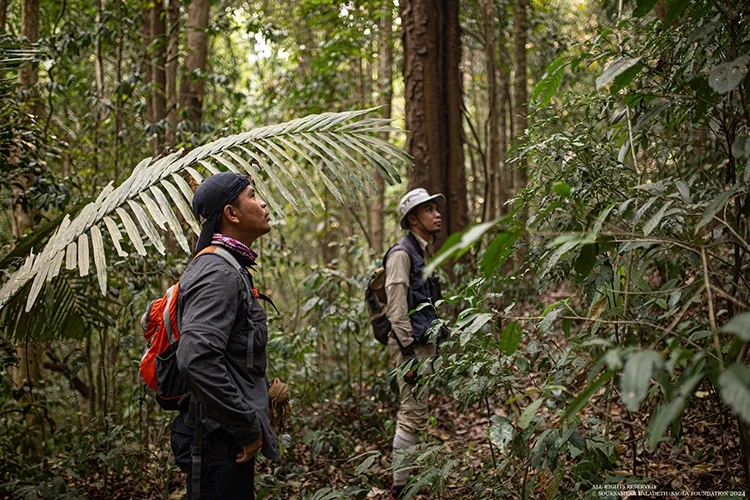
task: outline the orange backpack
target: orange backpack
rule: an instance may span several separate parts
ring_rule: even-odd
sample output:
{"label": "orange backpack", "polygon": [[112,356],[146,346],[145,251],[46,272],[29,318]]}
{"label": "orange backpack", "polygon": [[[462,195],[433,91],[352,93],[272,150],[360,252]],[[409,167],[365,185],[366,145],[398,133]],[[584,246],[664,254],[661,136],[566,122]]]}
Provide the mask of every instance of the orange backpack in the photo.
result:
{"label": "orange backpack", "polygon": [[[139,365],[140,376],[147,387],[152,391],[160,407],[166,410],[177,410],[179,401],[189,389],[179,373],[176,360],[176,355],[180,334],[177,321],[179,289],[179,282],[169,288],[163,297],[155,300],[150,303],[141,319],[141,324],[147,344]],[[195,258],[208,253],[213,253],[223,258],[241,273],[241,266],[233,256],[225,249],[215,246],[209,246],[197,254]]]}

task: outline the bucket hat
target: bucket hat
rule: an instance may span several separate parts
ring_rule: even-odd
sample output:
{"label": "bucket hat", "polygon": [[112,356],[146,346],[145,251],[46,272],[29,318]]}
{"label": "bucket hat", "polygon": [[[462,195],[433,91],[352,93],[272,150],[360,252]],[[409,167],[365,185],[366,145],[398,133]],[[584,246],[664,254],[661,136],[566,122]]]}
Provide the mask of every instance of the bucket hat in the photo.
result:
{"label": "bucket hat", "polygon": [[441,193],[430,195],[426,189],[422,188],[417,188],[409,191],[402,198],[399,204],[399,208],[401,212],[400,225],[403,229],[408,229],[407,216],[421,204],[434,200],[438,205],[438,210],[442,212],[445,204],[445,196]]}

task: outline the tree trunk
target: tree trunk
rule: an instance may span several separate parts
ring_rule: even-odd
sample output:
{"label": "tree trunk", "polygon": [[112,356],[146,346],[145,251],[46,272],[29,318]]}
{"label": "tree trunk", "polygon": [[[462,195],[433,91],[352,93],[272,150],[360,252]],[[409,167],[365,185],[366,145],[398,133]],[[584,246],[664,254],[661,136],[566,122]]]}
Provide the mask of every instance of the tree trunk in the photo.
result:
{"label": "tree trunk", "polygon": [[145,9],[142,11],[143,23],[143,30],[142,32],[144,53],[143,51],[144,63],[144,93],[146,108],[145,113],[146,125],[149,131],[146,136],[151,140],[153,150],[153,130],[154,118],[152,92],[151,88],[153,81],[153,71],[152,60],[150,50],[150,46],[152,39],[152,22],[151,9]]}
{"label": "tree trunk", "polygon": [[166,59],[166,99],[168,123],[165,133],[165,148],[172,148],[175,144],[175,135],[177,126],[179,119],[179,110],[177,98],[177,74],[179,53],[180,19],[180,0],[170,0],[169,7],[169,36]]}
{"label": "tree trunk", "polygon": [[[19,75],[19,82],[27,97],[25,99],[29,112],[35,116],[39,115],[39,108],[38,93],[36,87],[38,80],[38,63],[27,63],[20,68]],[[21,37],[31,43],[37,43],[39,38],[39,0],[24,0],[22,6],[22,24]]]}
{"label": "tree trunk", "polygon": [[[113,160],[114,166],[114,183],[117,187],[119,174],[120,131],[122,126],[122,100],[120,94],[115,94],[114,105],[115,110],[114,129],[114,156]],[[122,79],[123,44],[124,45],[122,25],[122,2],[116,0],[117,36],[117,42],[115,65],[115,86],[118,87]]]}
{"label": "tree trunk", "polygon": [[157,133],[153,145],[153,155],[157,157],[164,149],[164,136],[159,131],[165,126],[166,112],[166,97],[165,93],[166,83],[166,71],[165,66],[167,49],[165,12],[163,6],[163,2],[160,0],[154,3],[154,7],[151,11],[152,49],[151,55],[153,82],[152,90],[153,108],[153,119]]}
{"label": "tree trunk", "polygon": [[[23,343],[18,346],[19,364],[14,376],[14,381],[17,387],[25,387],[24,396],[18,401],[22,405],[35,405],[43,396],[42,376],[43,349],[31,338],[27,337]],[[43,446],[43,424],[38,408],[32,408],[26,415],[28,430],[19,446],[19,453],[35,456],[40,453]],[[34,63],[22,66],[19,72],[19,82],[26,99],[27,110],[36,116],[40,111],[36,86],[38,79],[38,66]],[[39,38],[39,0],[24,0],[22,6],[22,23],[21,36],[31,43],[37,43]],[[14,207],[12,222],[13,235],[18,239],[29,229],[33,227],[36,216],[35,211],[26,209],[18,202]],[[34,179],[30,176],[24,176],[12,190],[16,199],[32,186]]]}
{"label": "tree trunk", "polygon": [[[527,5],[527,0],[514,0],[514,71],[513,128],[513,139],[518,140],[523,134],[527,124],[527,70],[526,61],[527,19],[526,11]],[[526,165],[521,162],[517,162],[514,171],[514,186],[516,193],[525,187],[527,179]]]}
{"label": "tree trunk", "polygon": [[[381,20],[381,44],[379,57],[378,82],[379,103],[381,107],[382,118],[390,119],[392,110],[393,86],[393,43],[392,36],[393,14],[393,6],[391,2],[386,2],[382,12],[383,16]],[[383,176],[377,175],[375,178],[378,191],[374,197],[374,202],[371,207],[372,233],[372,246],[377,256],[384,252],[384,214],[385,200],[384,195],[386,184]]]}
{"label": "tree trunk", "polygon": [[181,111],[184,119],[188,121],[192,126],[193,131],[197,131],[202,117],[202,103],[204,95],[204,82],[203,73],[206,67],[207,53],[207,36],[206,29],[208,24],[210,4],[209,0],[193,0],[188,7],[188,14],[186,26],[186,48],[185,69],[180,88]]}
{"label": "tree trunk", "polygon": [[487,87],[489,100],[488,105],[488,177],[486,181],[489,185],[487,191],[489,195],[484,202],[484,213],[483,220],[488,221],[497,217],[499,200],[498,195],[499,191],[498,186],[500,182],[498,176],[500,172],[500,110],[498,104],[498,95],[496,79],[495,30],[493,0],[480,0],[480,4],[482,20],[482,28],[484,39],[485,72],[487,80]]}
{"label": "tree trunk", "polygon": [[406,127],[411,133],[407,141],[407,149],[414,159],[415,167],[410,173],[409,188],[423,187],[431,192],[443,192],[447,201],[443,216],[443,230],[437,239],[437,245],[442,244],[448,234],[464,229],[468,222],[466,186],[461,129],[462,122],[461,105],[461,83],[459,65],[461,52],[457,0],[411,0],[400,3],[404,55],[404,67],[406,114]]}
{"label": "tree trunk", "polygon": [[0,32],[6,32],[7,14],[8,0],[0,0]]}
{"label": "tree trunk", "polygon": [[498,114],[499,120],[498,129],[499,157],[497,183],[498,215],[503,215],[507,213],[507,209],[505,204],[512,194],[513,178],[506,162],[507,157],[508,131],[508,122],[507,117],[510,106],[509,92],[510,72],[510,65],[507,53],[506,40],[502,39],[500,43],[499,77],[500,83],[498,91]]}
{"label": "tree trunk", "polygon": [[96,0],[96,23],[97,29],[95,37],[95,74],[96,104],[97,110],[95,116],[93,134],[93,151],[92,160],[93,166],[92,191],[96,191],[96,185],[99,175],[99,142],[100,124],[104,116],[104,107],[101,102],[106,98],[104,63],[102,49],[102,27],[101,29],[102,0]]}

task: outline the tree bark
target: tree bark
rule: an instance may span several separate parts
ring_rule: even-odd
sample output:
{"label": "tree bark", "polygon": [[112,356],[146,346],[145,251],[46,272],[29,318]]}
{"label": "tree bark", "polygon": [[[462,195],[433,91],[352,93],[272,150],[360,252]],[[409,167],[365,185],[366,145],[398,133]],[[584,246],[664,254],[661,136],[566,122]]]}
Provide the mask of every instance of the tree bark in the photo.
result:
{"label": "tree bark", "polygon": [[7,18],[7,14],[8,0],[0,0],[0,32],[5,32],[6,30]]}
{"label": "tree bark", "polygon": [[179,55],[180,17],[180,0],[170,0],[169,7],[169,37],[166,58],[166,99],[168,124],[165,133],[165,144],[166,148],[172,148],[175,144],[176,130],[179,119],[179,110],[177,98],[177,74]]}
{"label": "tree bark", "polygon": [[[115,116],[114,123],[114,156],[113,160],[114,166],[114,183],[117,187],[120,167],[119,165],[120,139],[120,132],[122,125],[122,102],[121,95],[114,93],[114,112]],[[116,2],[117,34],[117,43],[115,63],[115,81],[116,88],[120,85],[122,78],[123,45],[124,45],[122,25],[122,3],[118,0]]]}
{"label": "tree bark", "polygon": [[508,130],[508,111],[510,108],[510,94],[509,90],[510,80],[510,62],[507,53],[507,40],[501,38],[500,45],[498,103],[498,115],[499,119],[498,130],[499,154],[499,167],[497,188],[498,208],[498,215],[503,215],[507,213],[507,208],[505,204],[512,194],[513,178],[506,162],[507,158]]}
{"label": "tree bark", "polygon": [[410,173],[409,188],[423,187],[432,192],[442,192],[446,197],[446,205],[443,216],[443,229],[436,242],[439,246],[449,234],[464,229],[468,221],[468,209],[463,151],[461,101],[462,92],[459,65],[461,53],[457,0],[410,0],[400,3],[404,55],[404,69],[406,112],[406,127],[411,133],[407,141],[407,149],[414,159],[415,167]]}
{"label": "tree bark", "polygon": [[[18,347],[19,365],[14,374],[14,382],[17,387],[25,387],[24,395],[18,402],[23,405],[34,405],[38,399],[43,398],[42,383],[43,372],[42,361],[43,349],[31,338],[27,337]],[[32,408],[26,415],[28,430],[19,446],[19,453],[35,456],[41,451],[44,439],[44,425],[37,409]],[[36,86],[38,79],[38,65],[34,63],[22,65],[19,74],[19,82],[25,97],[25,107],[32,114],[38,117],[40,108]],[[31,43],[37,43],[39,38],[39,0],[24,0],[22,6],[22,21],[21,36]],[[37,215],[34,210],[25,208],[19,203],[15,203],[12,220],[13,235],[18,239],[29,229],[33,227]],[[24,176],[13,189],[14,197],[16,201],[34,182],[33,176]]]}
{"label": "tree bark", "polygon": [[[392,111],[393,85],[393,41],[392,36],[393,14],[393,6],[392,2],[386,2],[383,8],[381,23],[381,44],[379,57],[378,82],[379,103],[381,107],[382,118],[390,119]],[[372,232],[372,246],[377,256],[384,252],[384,240],[385,228],[384,214],[385,200],[384,195],[386,184],[383,176],[377,175],[375,178],[378,191],[374,197],[374,202],[371,208]]]}
{"label": "tree bark", "polygon": [[154,7],[151,11],[151,19],[152,41],[151,46],[152,52],[151,56],[153,81],[152,91],[153,107],[153,119],[157,133],[153,145],[153,154],[157,157],[164,149],[164,136],[159,131],[164,128],[166,116],[166,71],[165,67],[167,50],[166,29],[166,14],[163,7],[163,2],[160,0],[154,3]]}
{"label": "tree bark", "polygon": [[145,9],[142,11],[143,23],[143,28],[142,35],[143,39],[144,93],[146,108],[145,113],[146,125],[149,130],[147,135],[152,144],[153,150],[153,139],[152,134],[154,118],[152,92],[153,72],[152,60],[150,50],[150,46],[152,39],[152,22],[151,9]]}
{"label": "tree bark", "polygon": [[[26,94],[26,103],[28,111],[35,116],[39,115],[39,108],[38,93],[36,87],[38,80],[38,63],[26,63],[20,68],[19,75],[19,82],[23,90]],[[22,17],[21,21],[22,25],[21,34],[22,38],[33,44],[37,43],[39,39],[39,0],[24,0],[22,4]]]}
{"label": "tree bark", "polygon": [[500,171],[500,109],[498,103],[498,95],[495,63],[496,59],[495,50],[495,41],[494,4],[493,0],[480,0],[480,4],[482,20],[482,28],[484,39],[485,72],[487,80],[487,88],[489,100],[488,105],[488,177],[486,181],[489,185],[487,191],[489,195],[484,202],[484,213],[483,220],[488,221],[497,217],[500,200],[498,198],[500,181],[499,177]]}
{"label": "tree bark", "polygon": [[202,117],[202,105],[204,94],[204,72],[206,67],[207,53],[207,34],[206,30],[209,17],[210,4],[209,0],[193,0],[188,7],[188,14],[186,26],[186,45],[185,72],[182,78],[180,89],[181,112],[183,113],[183,119],[187,120],[192,126],[193,131],[197,131]]}
{"label": "tree bark", "polygon": [[[527,125],[527,67],[526,62],[527,20],[527,0],[514,0],[514,72],[513,125],[513,140],[517,140],[522,136]],[[526,165],[521,162],[517,162],[514,171],[514,186],[516,193],[525,187],[527,179]]]}

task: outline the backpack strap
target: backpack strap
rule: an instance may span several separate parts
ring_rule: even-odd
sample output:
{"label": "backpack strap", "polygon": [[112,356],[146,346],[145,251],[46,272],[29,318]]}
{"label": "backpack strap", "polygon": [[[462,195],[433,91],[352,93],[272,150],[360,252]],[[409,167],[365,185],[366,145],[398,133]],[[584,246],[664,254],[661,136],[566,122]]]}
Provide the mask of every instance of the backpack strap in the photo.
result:
{"label": "backpack strap", "polygon": [[268,296],[260,292],[255,288],[252,280],[252,276],[247,273],[244,268],[232,254],[227,250],[218,246],[212,245],[203,249],[196,255],[194,259],[202,255],[210,253],[220,256],[237,270],[243,278],[243,286],[248,286],[244,276],[248,275],[250,283],[250,287],[245,290],[247,294],[252,296],[257,299],[263,300],[271,305],[276,312],[280,314],[279,310]]}

